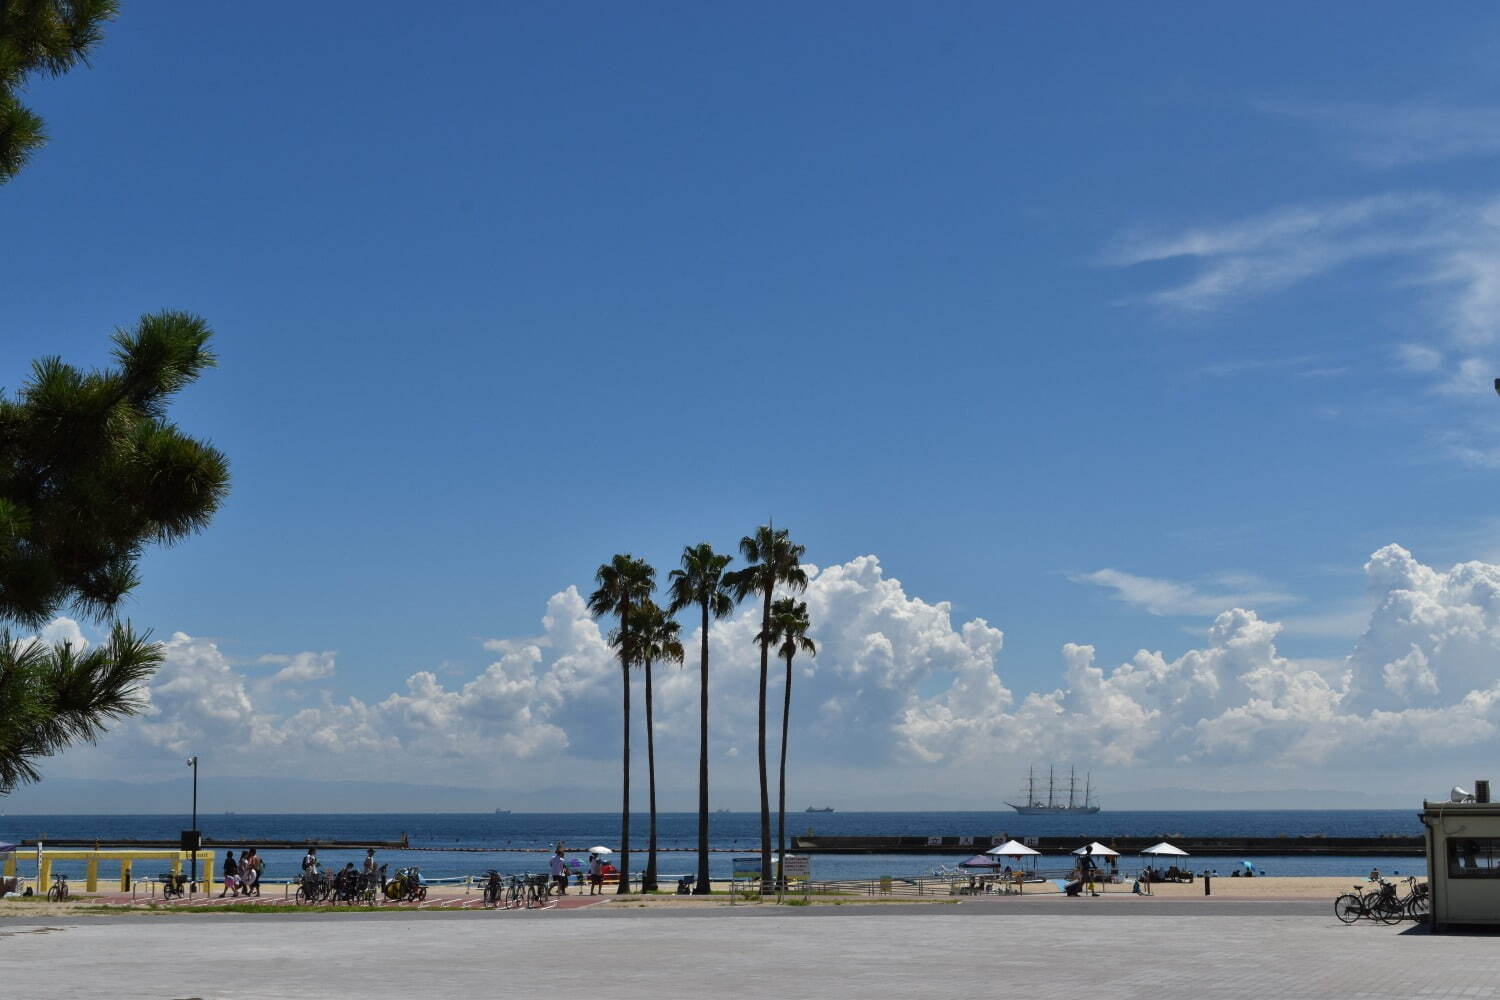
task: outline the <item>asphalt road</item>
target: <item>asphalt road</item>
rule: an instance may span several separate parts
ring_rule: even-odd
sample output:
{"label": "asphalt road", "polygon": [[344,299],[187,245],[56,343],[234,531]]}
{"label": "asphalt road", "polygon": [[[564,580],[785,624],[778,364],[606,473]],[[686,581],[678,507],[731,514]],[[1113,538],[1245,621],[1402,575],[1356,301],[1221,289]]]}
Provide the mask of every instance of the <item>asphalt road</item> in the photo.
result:
{"label": "asphalt road", "polygon": [[1023,907],[1003,905],[755,908],[646,913],[607,906],[577,912],[368,915],[213,915],[74,918],[68,921],[0,922],[0,996],[22,1000],[87,998],[260,1000],[264,998],[436,998],[480,996],[512,991],[552,998],[667,998],[713,995],[791,998],[1024,996],[1029,1000],[1084,997],[1291,1000],[1306,997],[1500,997],[1500,935],[1435,936],[1410,926],[1344,925],[1304,904],[1185,901],[1144,909],[1101,900],[1053,900]]}

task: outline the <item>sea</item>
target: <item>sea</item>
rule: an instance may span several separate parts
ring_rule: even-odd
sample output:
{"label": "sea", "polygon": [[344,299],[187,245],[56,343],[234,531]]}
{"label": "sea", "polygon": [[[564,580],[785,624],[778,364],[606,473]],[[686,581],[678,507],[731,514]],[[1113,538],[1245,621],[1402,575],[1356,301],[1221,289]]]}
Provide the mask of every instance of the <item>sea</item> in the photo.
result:
{"label": "sea", "polygon": [[[621,848],[619,813],[376,813],[372,814],[200,814],[197,824],[207,837],[241,847],[258,846],[259,841],[329,840],[398,841],[405,835],[411,848],[376,852],[391,868],[418,866],[429,879],[476,877],[493,868],[507,874],[545,871],[550,850],[561,842],[569,856],[583,860],[591,847]],[[1417,836],[1423,832],[1415,810],[1102,811],[1092,816],[1021,816],[1012,812],[872,812],[788,813],[786,838],[805,834],[889,836],[1077,836],[1079,843],[1119,836],[1326,836],[1330,837]],[[113,839],[176,839],[191,823],[188,815],[0,815],[0,841],[31,839],[90,839],[107,847]],[[1384,874],[1426,874],[1421,857],[1193,857],[1189,863],[1194,871],[1215,871],[1224,876],[1248,866],[1268,876],[1360,876],[1377,866]],[[813,877],[821,880],[924,876],[940,865],[953,865],[964,859],[955,855],[813,855]],[[710,816],[711,875],[729,879],[734,858],[759,851],[759,813],[717,812]],[[659,877],[663,883],[696,870],[697,813],[658,813]],[[267,881],[296,876],[302,850],[262,850]],[[643,814],[631,815],[631,870],[644,867],[649,817]],[[363,859],[363,850],[319,849],[325,865],[335,868]],[[1041,870],[1066,868],[1069,860],[1060,856],[1036,861]],[[16,855],[21,874],[31,873],[30,849],[19,848]],[[81,878],[83,863],[56,863],[56,871]],[[1139,859],[1125,858],[1121,869],[1132,872]],[[101,878],[110,878],[115,867],[101,864]],[[137,876],[155,874],[138,865]]]}

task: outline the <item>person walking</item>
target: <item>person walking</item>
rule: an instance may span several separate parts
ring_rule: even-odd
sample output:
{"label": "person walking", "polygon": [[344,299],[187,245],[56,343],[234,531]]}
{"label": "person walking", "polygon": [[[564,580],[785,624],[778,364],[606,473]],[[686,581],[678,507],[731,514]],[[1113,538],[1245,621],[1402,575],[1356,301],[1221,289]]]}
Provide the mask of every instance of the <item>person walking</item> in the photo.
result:
{"label": "person walking", "polygon": [[251,887],[254,881],[254,872],[249,849],[241,850],[238,861],[239,881],[238,894],[246,896],[251,895]]}
{"label": "person walking", "polygon": [[559,845],[550,861],[550,867],[552,878],[559,895],[566,895],[568,873],[563,848]]}
{"label": "person walking", "polygon": [[591,854],[588,871],[590,884],[590,895],[602,894],[603,876],[603,860],[599,854]]}
{"label": "person walking", "polygon": [[252,847],[249,852],[252,876],[251,886],[252,894],[257,897],[261,896],[260,882],[264,861],[256,848]]}
{"label": "person walking", "polygon": [[233,851],[228,849],[224,860],[222,874],[225,888],[221,891],[219,899],[223,897],[232,891],[237,894],[239,885],[238,872],[238,866]]}

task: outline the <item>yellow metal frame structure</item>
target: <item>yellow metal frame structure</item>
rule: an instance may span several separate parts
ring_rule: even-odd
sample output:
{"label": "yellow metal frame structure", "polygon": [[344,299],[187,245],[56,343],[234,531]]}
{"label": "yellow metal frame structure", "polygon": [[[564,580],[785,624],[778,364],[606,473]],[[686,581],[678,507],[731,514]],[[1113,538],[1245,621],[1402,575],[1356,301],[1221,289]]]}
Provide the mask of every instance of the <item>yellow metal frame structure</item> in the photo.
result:
{"label": "yellow metal frame structure", "polygon": [[[118,861],[121,867],[119,885],[121,891],[127,891],[132,878],[134,863],[138,861],[170,862],[173,874],[181,874],[184,862],[192,858],[192,852],[176,850],[87,850],[77,849],[49,850],[43,849],[38,860],[38,893],[45,893],[50,886],[52,863],[58,860],[81,860],[86,862],[85,892],[98,892],[98,869],[100,861]],[[205,891],[210,891],[214,883],[214,868],[215,856],[212,851],[199,851],[198,859]],[[6,855],[3,873],[5,877],[15,877],[16,853]]]}

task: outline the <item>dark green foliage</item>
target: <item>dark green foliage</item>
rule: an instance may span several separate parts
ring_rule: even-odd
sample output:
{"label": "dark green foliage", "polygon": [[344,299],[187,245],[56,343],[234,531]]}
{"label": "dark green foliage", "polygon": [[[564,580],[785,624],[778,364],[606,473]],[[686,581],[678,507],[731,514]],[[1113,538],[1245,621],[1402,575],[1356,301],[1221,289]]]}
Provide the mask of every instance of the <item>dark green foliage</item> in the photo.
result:
{"label": "dark green foliage", "polygon": [[40,779],[34,764],[38,758],[49,756],[79,741],[93,742],[104,730],[103,723],[137,713],[143,707],[138,686],[150,676],[162,660],[161,646],[133,632],[128,624],[116,624],[107,643],[77,654],[68,643],[54,646],[35,640],[15,641],[8,632],[0,633],[0,795],[9,793],[18,785]]}
{"label": "dark green foliage", "polygon": [[165,418],[169,398],[215,362],[208,346],[210,331],[202,319],[183,313],[165,312],[143,317],[135,330],[115,335],[117,369],[83,372],[55,358],[39,360],[13,401],[0,394],[0,618],[37,628],[67,606],[93,620],[109,617],[137,581],[136,563],[147,544],[174,542],[206,527],[228,490],[226,458],[215,448],[186,436]]}
{"label": "dark green foliage", "polygon": [[32,75],[59,75],[86,61],[91,50],[102,40],[104,24],[116,17],[117,0],[0,0],[0,184],[16,176],[31,154],[46,141],[41,119],[20,103],[17,96]]}

